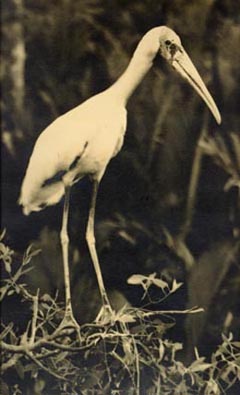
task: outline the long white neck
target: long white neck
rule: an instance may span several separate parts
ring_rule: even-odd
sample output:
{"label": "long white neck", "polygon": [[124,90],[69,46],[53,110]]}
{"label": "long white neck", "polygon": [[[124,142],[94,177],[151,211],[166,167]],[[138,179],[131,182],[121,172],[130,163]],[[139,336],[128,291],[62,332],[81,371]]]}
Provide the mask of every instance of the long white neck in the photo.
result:
{"label": "long white neck", "polygon": [[154,59],[159,49],[159,33],[158,35],[159,28],[155,28],[146,33],[138,45],[130,62],[126,70],[120,77],[107,91],[114,93],[121,102],[125,106],[129,98],[138,85],[142,80],[148,71],[151,67]]}

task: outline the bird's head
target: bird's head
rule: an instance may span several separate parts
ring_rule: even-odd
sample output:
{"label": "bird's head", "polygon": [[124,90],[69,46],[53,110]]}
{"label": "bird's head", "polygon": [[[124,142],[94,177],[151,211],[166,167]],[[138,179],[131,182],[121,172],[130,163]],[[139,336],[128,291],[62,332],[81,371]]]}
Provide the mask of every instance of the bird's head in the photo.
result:
{"label": "bird's head", "polygon": [[209,108],[217,122],[219,125],[221,122],[221,116],[217,107],[212,97],[202,79],[182,45],[179,36],[172,30],[166,26],[162,26],[162,27],[154,29],[159,41],[159,50],[162,57],[191,85],[201,97]]}
{"label": "bird's head", "polygon": [[176,56],[180,56],[177,54],[182,52],[182,46],[180,38],[174,31],[169,28],[165,26],[162,26],[159,30],[159,49],[161,56],[165,59],[170,63]]}

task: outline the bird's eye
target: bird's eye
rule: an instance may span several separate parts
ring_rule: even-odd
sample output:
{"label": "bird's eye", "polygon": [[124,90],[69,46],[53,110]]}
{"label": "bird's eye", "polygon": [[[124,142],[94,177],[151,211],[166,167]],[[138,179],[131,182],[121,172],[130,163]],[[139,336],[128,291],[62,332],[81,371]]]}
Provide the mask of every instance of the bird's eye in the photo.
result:
{"label": "bird's eye", "polygon": [[171,43],[171,41],[170,40],[166,40],[165,43],[168,47]]}
{"label": "bird's eye", "polygon": [[177,45],[176,45],[173,43],[172,42],[169,48],[172,58],[174,56],[178,49]]}

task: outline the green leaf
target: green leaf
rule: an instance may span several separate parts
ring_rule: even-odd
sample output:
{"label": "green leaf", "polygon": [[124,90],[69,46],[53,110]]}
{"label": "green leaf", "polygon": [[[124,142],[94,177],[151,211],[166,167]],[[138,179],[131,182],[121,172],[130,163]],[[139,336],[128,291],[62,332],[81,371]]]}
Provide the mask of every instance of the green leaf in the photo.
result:
{"label": "green leaf", "polygon": [[235,347],[240,349],[240,341],[236,341],[232,342],[232,345]]}
{"label": "green leaf", "polygon": [[178,342],[176,342],[172,344],[172,348],[175,352],[183,349],[183,344]]}
{"label": "green leaf", "polygon": [[136,285],[141,284],[145,281],[146,281],[147,277],[139,274],[135,274],[128,278],[127,283],[132,285]]}
{"label": "green leaf", "polygon": [[44,380],[42,379],[38,379],[36,382],[34,387],[36,395],[37,394],[42,394],[43,389],[44,389],[46,384]]}
{"label": "green leaf", "polygon": [[185,382],[183,379],[180,384],[176,386],[175,390],[174,391],[174,395],[179,395],[188,394],[188,387],[187,387]]}
{"label": "green leaf", "polygon": [[17,338],[15,334],[14,334],[12,330],[10,333],[10,338],[11,344],[16,345],[17,343]]}
{"label": "green leaf", "polygon": [[116,316],[116,321],[122,322],[125,323],[135,322],[136,321],[134,317],[130,314],[123,314],[118,316]]}
{"label": "green leaf", "polygon": [[124,361],[125,361],[127,365],[131,365],[134,361],[135,360],[135,356],[133,351],[133,347],[132,340],[128,338],[124,338],[122,339],[123,349],[124,353],[125,353],[124,357]]}
{"label": "green leaf", "polygon": [[154,279],[156,278],[152,279],[152,283],[156,286],[162,289],[163,290],[166,288],[168,288],[168,283],[160,279]]}
{"label": "green leaf", "polygon": [[230,366],[227,366],[220,376],[222,380],[226,382],[226,383],[230,385],[230,384],[234,382],[237,378],[238,369],[237,366],[232,365],[228,365]]}
{"label": "green leaf", "polygon": [[31,261],[32,257],[33,257],[40,253],[41,251],[41,249],[31,250],[33,249],[33,245],[31,243],[25,252],[23,258],[23,265],[25,265],[29,263]]}
{"label": "green leaf", "polygon": [[23,380],[24,378],[24,367],[22,363],[20,363],[22,362],[18,360],[15,365],[15,368],[20,379]]}
{"label": "green leaf", "polygon": [[158,350],[159,354],[159,359],[158,357],[159,361],[160,362],[163,358],[165,349],[164,348],[163,342],[161,340],[159,346]]}
{"label": "green leaf", "polygon": [[203,371],[211,367],[213,365],[210,363],[203,362],[205,361],[205,357],[202,357],[197,359],[189,366],[189,371],[192,372],[205,372]]}
{"label": "green leaf", "polygon": [[208,369],[212,366],[210,363],[198,363],[198,361],[195,361],[191,366],[189,369],[192,371],[190,372],[200,372],[204,371]]}
{"label": "green leaf", "polygon": [[204,395],[220,395],[220,390],[217,383],[212,379],[210,379],[207,383],[207,385],[204,392]]}
{"label": "green leaf", "polygon": [[0,235],[0,241],[4,238],[6,233],[6,229],[3,229]]}
{"label": "green leaf", "polygon": [[68,355],[69,354],[66,350],[66,352],[61,352],[55,359],[56,363],[60,362],[65,359]]}
{"label": "green leaf", "polygon": [[45,294],[42,296],[42,300],[45,302],[52,302],[52,298],[49,294]]}
{"label": "green leaf", "polygon": [[9,273],[11,273],[11,270],[12,258],[9,256],[4,259],[5,266],[5,270]]}
{"label": "green leaf", "polygon": [[33,251],[32,251],[30,255],[31,257],[31,258],[39,254],[42,250],[41,249],[37,249]]}
{"label": "green leaf", "polygon": [[182,286],[184,284],[182,282],[178,283],[177,282],[174,278],[171,290],[171,292],[174,292]]}

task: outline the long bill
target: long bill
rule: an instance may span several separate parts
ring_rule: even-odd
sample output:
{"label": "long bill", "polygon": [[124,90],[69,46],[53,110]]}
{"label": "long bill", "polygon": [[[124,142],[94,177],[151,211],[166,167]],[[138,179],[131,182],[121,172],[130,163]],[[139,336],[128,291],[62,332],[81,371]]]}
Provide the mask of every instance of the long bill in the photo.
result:
{"label": "long bill", "polygon": [[182,77],[188,81],[190,85],[194,88],[204,101],[212,113],[217,123],[220,124],[221,122],[221,116],[219,111],[212,97],[202,79],[199,74],[185,50],[181,46],[181,50],[178,53],[176,57],[171,60],[171,65]]}

